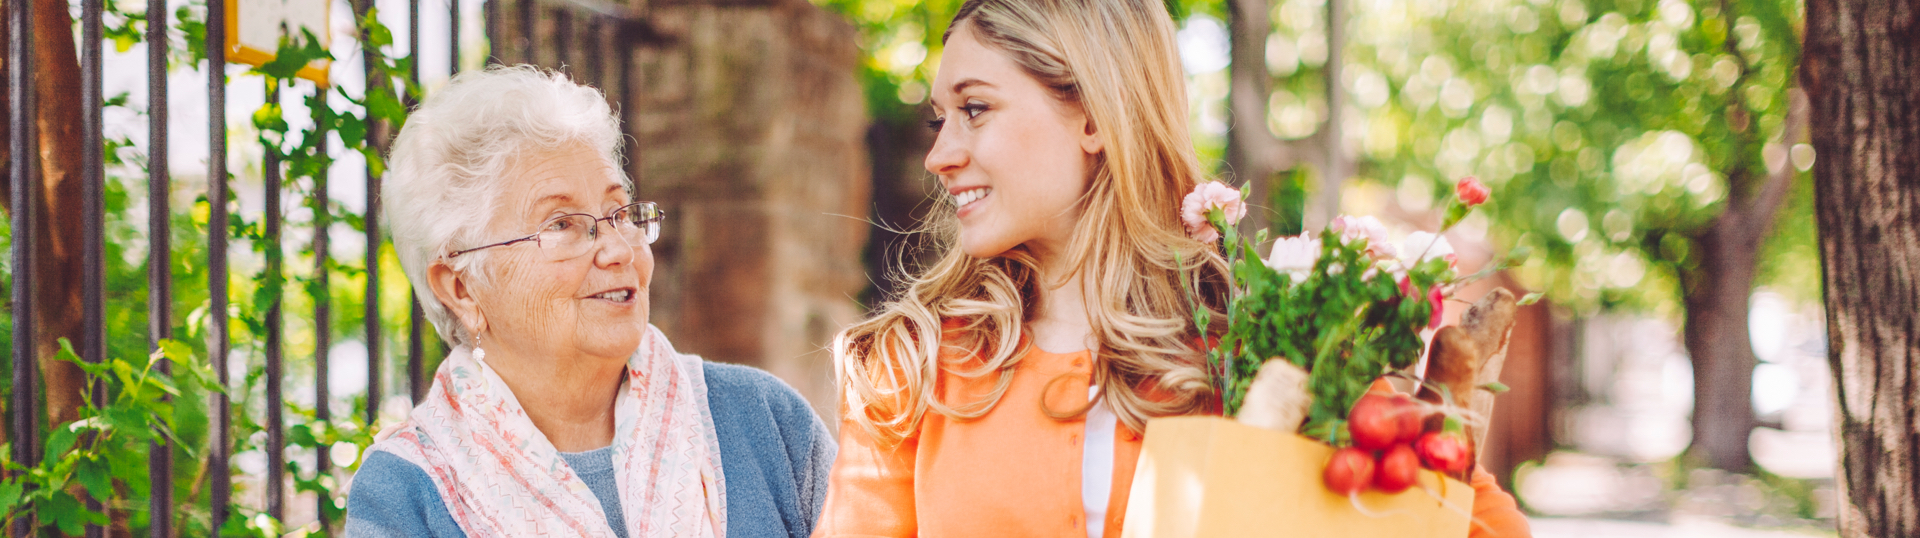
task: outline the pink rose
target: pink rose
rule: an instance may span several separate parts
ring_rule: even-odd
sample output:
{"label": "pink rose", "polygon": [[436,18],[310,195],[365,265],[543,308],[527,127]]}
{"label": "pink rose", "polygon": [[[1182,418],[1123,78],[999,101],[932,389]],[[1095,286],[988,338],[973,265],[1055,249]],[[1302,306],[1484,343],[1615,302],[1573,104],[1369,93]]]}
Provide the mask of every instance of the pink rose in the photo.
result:
{"label": "pink rose", "polygon": [[1465,206],[1472,207],[1485,203],[1490,198],[1490,189],[1473,176],[1467,176],[1458,181],[1456,185],[1456,194],[1458,198]]}
{"label": "pink rose", "polygon": [[1195,189],[1184,198],[1181,213],[1181,218],[1189,235],[1199,241],[1211,243],[1219,240],[1220,234],[1207,219],[1208,212],[1214,209],[1220,209],[1224,221],[1229,225],[1234,224],[1244,217],[1246,210],[1240,191],[1219,182],[1208,181],[1196,185]]}

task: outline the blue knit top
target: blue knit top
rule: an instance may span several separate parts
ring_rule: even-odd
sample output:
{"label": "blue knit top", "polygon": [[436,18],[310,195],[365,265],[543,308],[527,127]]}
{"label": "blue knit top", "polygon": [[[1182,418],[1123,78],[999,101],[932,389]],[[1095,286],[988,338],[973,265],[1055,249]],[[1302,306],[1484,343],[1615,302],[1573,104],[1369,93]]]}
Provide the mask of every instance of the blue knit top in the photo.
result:
{"label": "blue knit top", "polygon": [[[796,391],[773,375],[751,367],[708,362],[704,366],[708,403],[721,453],[721,467],[726,487],[728,538],[809,537],[825,497],[829,470],[837,452],[835,442],[818,416]],[[464,538],[429,476],[421,468],[388,452],[374,452],[362,463],[351,484],[347,507],[346,536],[354,538],[424,537]],[[561,455],[587,484],[607,514],[610,526],[624,538],[625,527],[618,502],[610,448]]]}

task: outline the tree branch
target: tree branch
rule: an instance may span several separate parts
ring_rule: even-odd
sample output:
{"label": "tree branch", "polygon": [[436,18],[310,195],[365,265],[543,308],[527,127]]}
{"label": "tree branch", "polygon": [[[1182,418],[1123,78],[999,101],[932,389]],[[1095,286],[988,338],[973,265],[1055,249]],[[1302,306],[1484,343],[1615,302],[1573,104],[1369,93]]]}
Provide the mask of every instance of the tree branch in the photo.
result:
{"label": "tree branch", "polygon": [[1798,88],[1791,88],[1788,97],[1788,109],[1778,144],[1782,149],[1778,162],[1767,161],[1768,173],[1750,205],[1742,208],[1728,208],[1740,211],[1744,228],[1750,235],[1743,239],[1756,244],[1768,234],[1799,170],[1791,161],[1791,147],[1804,138],[1809,121],[1810,106],[1806,93]]}

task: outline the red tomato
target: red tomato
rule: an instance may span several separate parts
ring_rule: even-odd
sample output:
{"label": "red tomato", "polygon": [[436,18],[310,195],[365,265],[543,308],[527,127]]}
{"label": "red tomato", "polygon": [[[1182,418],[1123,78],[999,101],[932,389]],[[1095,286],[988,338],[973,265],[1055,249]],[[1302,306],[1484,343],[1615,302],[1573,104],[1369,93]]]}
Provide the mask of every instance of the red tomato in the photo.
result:
{"label": "red tomato", "polygon": [[1421,436],[1415,443],[1413,447],[1426,467],[1446,473],[1457,474],[1465,472],[1472,464],[1472,455],[1465,440],[1459,433],[1433,432]]}
{"label": "red tomato", "polygon": [[1400,493],[1415,483],[1421,462],[1412,447],[1406,444],[1399,444],[1387,450],[1381,458],[1375,473],[1373,484],[1379,490],[1389,493]]}
{"label": "red tomato", "polygon": [[1338,449],[1329,460],[1323,474],[1323,479],[1329,490],[1344,495],[1350,495],[1358,492],[1372,482],[1374,473],[1374,459],[1368,451],[1352,447]]}
{"label": "red tomato", "polygon": [[1355,446],[1370,450],[1383,450],[1395,445],[1411,441],[1422,432],[1422,420],[1419,404],[1404,394],[1384,395],[1370,395],[1361,398],[1349,413],[1349,430]]}

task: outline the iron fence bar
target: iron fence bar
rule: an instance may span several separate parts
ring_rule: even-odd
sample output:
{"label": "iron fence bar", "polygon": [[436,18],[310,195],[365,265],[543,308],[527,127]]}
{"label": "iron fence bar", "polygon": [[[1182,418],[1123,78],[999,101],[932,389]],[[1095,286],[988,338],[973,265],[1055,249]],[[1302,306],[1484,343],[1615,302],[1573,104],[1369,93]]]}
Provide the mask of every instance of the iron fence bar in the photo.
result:
{"label": "iron fence bar", "polygon": [[590,14],[587,18],[586,33],[587,37],[582,47],[584,57],[580,78],[590,85],[604,92],[604,55],[602,50],[604,38],[604,26],[602,17]]}
{"label": "iron fence bar", "polygon": [[[409,345],[408,372],[409,394],[412,404],[417,405],[424,393],[421,366],[424,361],[420,311],[417,295],[412,298],[412,313],[409,319]],[[408,84],[410,88],[418,88],[420,84],[419,57],[418,22],[419,0],[408,0],[410,37],[409,44],[409,55],[413,57],[408,75]],[[414,94],[408,92],[406,96],[409,109],[416,103]]]}
{"label": "iron fence bar", "polygon": [[[80,66],[83,125],[82,145],[83,163],[81,194],[82,218],[82,333],[78,339],[79,354],[86,362],[99,363],[104,359],[103,230],[104,202],[102,96],[103,55],[102,16],[103,0],[82,0]],[[97,513],[103,509],[102,495],[90,491],[86,499],[86,509]],[[104,384],[92,382],[87,388],[93,402],[105,400]],[[84,528],[87,538],[105,538],[105,526],[89,524]]]}
{"label": "iron fence bar", "polygon": [[[610,98],[616,104],[614,108],[623,127],[631,128],[633,121],[631,116],[630,85],[631,54],[615,54],[613,91]],[[622,136],[626,159],[626,172],[634,187],[630,195],[637,199],[640,194],[639,186],[640,176],[641,148],[636,137],[630,136]],[[614,51],[628,50],[632,41],[631,22],[615,18],[613,34]]]}
{"label": "iron fence bar", "polygon": [[[168,152],[168,109],[166,67],[168,45],[166,29],[168,18],[166,2],[147,3],[145,36],[147,49],[149,97],[148,110],[149,129],[148,172],[149,229],[148,276],[149,338],[151,348],[157,351],[160,341],[171,338],[172,319],[170,199],[171,195]],[[172,492],[172,444],[162,436],[151,444],[149,459],[151,486],[149,501],[149,535],[155,538],[168,538],[172,536],[173,497]],[[160,359],[154,369],[164,374],[172,371],[168,360]]]}
{"label": "iron fence bar", "polygon": [[[408,80],[410,88],[417,87],[420,79],[419,55],[420,45],[420,33],[419,29],[420,11],[420,0],[408,0],[408,55],[413,61],[409,62]],[[412,96],[411,91],[407,95]]]}
{"label": "iron fence bar", "polygon": [[460,62],[461,58],[461,4],[460,0],[448,0],[449,16],[449,24],[450,60],[449,69],[450,75],[458,75],[461,70]]}
{"label": "iron fence bar", "polygon": [[[382,241],[380,226],[380,178],[369,165],[365,175],[366,204],[364,217],[365,251],[364,271],[366,287],[363,317],[368,375],[365,417],[370,428],[377,420],[383,394],[384,353],[385,349],[379,309],[380,285],[380,256]],[[365,117],[370,124],[363,139],[365,143],[379,150],[384,150],[385,127],[374,125],[374,119],[370,114]],[[380,71],[374,67],[372,51],[363,50],[363,62],[367,90],[371,90],[379,83]],[[371,0],[352,1],[357,17],[364,17]],[[363,48],[367,38],[363,32],[360,37]]]}
{"label": "iron fence bar", "polygon": [[[9,15],[8,82],[11,97],[9,115],[9,170],[12,206],[11,238],[13,342],[12,357],[12,388],[9,408],[13,460],[28,466],[37,465],[38,425],[34,331],[34,306],[31,291],[34,287],[32,227],[38,188],[35,164],[33,111],[34,89],[33,82],[32,1],[7,2]],[[10,531],[16,536],[28,536],[33,533],[34,513],[26,511]]]}
{"label": "iron fence bar", "polygon": [[555,58],[554,68],[570,75],[573,80],[578,81],[578,68],[570,64],[572,59],[570,52],[573,45],[573,23],[571,10],[563,8],[552,9],[552,22],[554,29],[553,35],[555,42],[553,47]]}
{"label": "iron fence bar", "polygon": [[[318,290],[314,297],[315,363],[315,419],[319,422],[331,422],[329,379],[331,336],[330,247],[329,235],[332,221],[329,204],[329,172],[325,166],[315,172],[312,197],[314,214],[312,247],[314,251],[315,281],[313,288]],[[328,149],[326,128],[323,123],[325,112],[317,106],[313,111],[315,127],[313,135],[322,138],[316,147],[321,162],[325,162]],[[330,461],[325,447],[315,447],[315,479],[330,473]],[[333,502],[333,498],[323,492],[317,496],[316,515],[323,529],[329,523],[325,508]],[[316,85],[314,90],[320,101],[324,103],[327,90]]]}
{"label": "iron fence bar", "polygon": [[538,64],[536,35],[537,31],[534,6],[534,0],[515,0],[518,16],[519,33],[517,43],[520,50],[520,63]]}
{"label": "iron fence bar", "polygon": [[[265,388],[266,398],[265,406],[267,443],[265,449],[268,462],[265,480],[267,514],[275,520],[284,521],[285,511],[285,450],[282,385],[282,349],[283,343],[282,310],[283,299],[281,237],[281,205],[282,171],[277,148],[269,148],[264,153],[264,233],[266,260],[263,284],[279,288],[266,312]],[[268,76],[266,98],[268,103],[279,103],[280,81]]]}
{"label": "iron fence bar", "polygon": [[504,42],[500,8],[499,4],[500,0],[482,0],[483,22],[482,32],[487,44],[487,58],[486,63],[490,65],[504,64],[500,45]]}
{"label": "iron fence bar", "polygon": [[208,394],[214,411],[213,437],[209,448],[210,492],[210,528],[217,532],[229,517],[232,490],[230,460],[232,447],[230,397],[224,391],[230,387],[228,362],[230,349],[228,306],[228,279],[229,189],[227,165],[225,24],[217,22],[226,20],[225,1],[207,2],[207,21],[216,21],[205,28],[205,47],[208,60],[207,72],[209,145],[208,192],[209,207],[208,242],[209,337],[208,348],[209,361],[221,390]]}
{"label": "iron fence bar", "polygon": [[424,348],[423,326],[424,322],[424,312],[418,296],[418,289],[410,294],[409,334],[408,351],[408,366],[409,392],[412,403],[418,406],[425,393],[426,385],[423,378]]}

